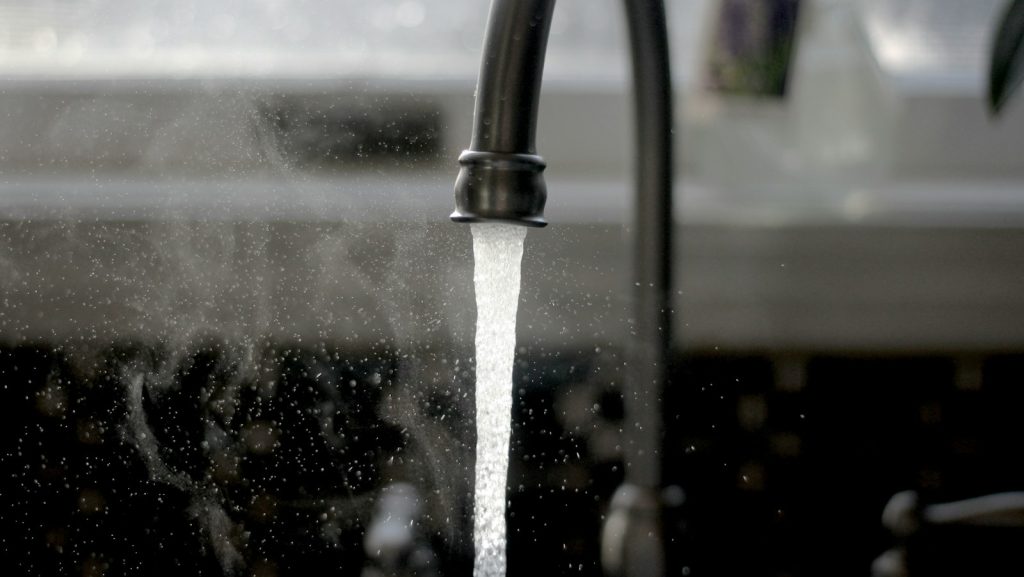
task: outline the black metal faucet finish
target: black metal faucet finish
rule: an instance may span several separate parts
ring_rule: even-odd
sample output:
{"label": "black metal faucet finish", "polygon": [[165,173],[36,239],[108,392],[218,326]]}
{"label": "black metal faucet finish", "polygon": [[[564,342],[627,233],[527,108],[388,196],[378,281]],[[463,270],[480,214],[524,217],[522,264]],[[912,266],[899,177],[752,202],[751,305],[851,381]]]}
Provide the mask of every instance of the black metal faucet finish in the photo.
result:
{"label": "black metal faucet finish", "polygon": [[[603,533],[603,564],[608,575],[655,577],[664,573],[658,515],[661,478],[661,392],[666,383],[668,358],[671,347],[672,178],[672,91],[664,0],[624,0],[632,56],[635,111],[635,199],[632,226],[634,275],[633,300],[633,325],[627,348],[628,377],[623,390],[626,421],[625,482],[615,496]],[[535,140],[542,71],[554,0],[492,0],[478,85],[471,147],[459,157],[461,168],[455,187],[456,209],[451,218],[458,222],[499,222],[538,227],[547,225],[543,212],[547,194],[543,177],[544,161],[537,155]]]}
{"label": "black metal faucet finish", "polygon": [[543,215],[547,189],[542,174],[546,164],[536,152],[535,139],[541,82],[548,35],[554,4],[553,0],[499,0],[492,2],[478,83],[471,146],[458,158],[461,168],[456,184],[456,209],[451,218],[458,222],[498,221],[537,227],[546,225]]}

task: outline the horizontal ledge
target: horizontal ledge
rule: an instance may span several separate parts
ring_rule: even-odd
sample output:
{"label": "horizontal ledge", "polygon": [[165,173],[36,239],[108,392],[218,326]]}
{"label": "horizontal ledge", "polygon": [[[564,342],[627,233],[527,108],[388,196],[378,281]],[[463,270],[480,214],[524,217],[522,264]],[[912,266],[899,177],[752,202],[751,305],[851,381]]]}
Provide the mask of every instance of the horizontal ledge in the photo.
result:
{"label": "horizontal ledge", "polygon": [[[446,221],[453,208],[453,185],[457,172],[454,165],[451,171],[436,170],[385,175],[373,172],[320,175],[297,173],[293,176],[254,173],[238,178],[157,178],[68,174],[43,177],[7,177],[0,184],[0,220],[42,219],[147,220],[171,219],[346,222],[351,221]],[[958,180],[910,180],[886,183],[875,187],[840,190],[806,185],[801,188],[724,189],[688,179],[676,184],[676,221],[685,224],[783,228],[791,226],[852,226],[1024,228],[1024,198],[1018,180]],[[625,224],[631,209],[630,185],[620,178],[580,178],[552,173],[547,177],[549,197],[545,216],[553,224]]]}

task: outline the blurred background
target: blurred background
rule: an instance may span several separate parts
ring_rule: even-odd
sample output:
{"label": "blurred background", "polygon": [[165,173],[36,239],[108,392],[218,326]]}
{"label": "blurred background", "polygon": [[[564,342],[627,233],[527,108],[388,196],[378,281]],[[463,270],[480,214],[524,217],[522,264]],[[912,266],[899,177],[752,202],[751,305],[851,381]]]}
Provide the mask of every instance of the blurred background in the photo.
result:
{"label": "blurred background", "polygon": [[[473,350],[472,266],[469,229],[449,222],[457,155],[468,143],[487,3],[476,0],[203,0],[1,0],[0,7],[0,489],[0,573],[15,575],[354,575],[469,575],[472,566]],[[669,575],[866,576],[882,552],[902,544],[911,575],[1005,574],[1022,539],[1019,529],[953,528],[904,539],[882,524],[882,509],[898,491],[913,490],[925,504],[1023,489],[1024,303],[1024,105],[1019,99],[993,119],[983,99],[991,40],[1005,3],[998,0],[668,0],[677,111],[675,365],[664,398],[665,533]],[[600,575],[598,534],[611,494],[622,480],[622,349],[629,333],[631,120],[623,9],[614,0],[558,0],[540,108],[538,149],[548,162],[548,228],[527,235],[519,316],[509,508],[509,575]]]}

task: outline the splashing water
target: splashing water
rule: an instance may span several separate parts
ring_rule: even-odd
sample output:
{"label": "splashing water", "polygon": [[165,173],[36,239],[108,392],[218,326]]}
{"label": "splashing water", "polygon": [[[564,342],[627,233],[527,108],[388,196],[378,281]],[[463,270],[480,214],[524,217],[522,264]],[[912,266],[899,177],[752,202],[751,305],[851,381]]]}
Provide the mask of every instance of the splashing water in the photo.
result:
{"label": "splashing water", "polygon": [[476,418],[477,436],[474,515],[475,577],[504,577],[506,570],[506,531],[505,510],[512,398],[512,374],[515,344],[516,315],[520,288],[520,267],[526,229],[520,226],[497,224],[472,224],[475,266],[474,279],[477,309],[476,338]]}

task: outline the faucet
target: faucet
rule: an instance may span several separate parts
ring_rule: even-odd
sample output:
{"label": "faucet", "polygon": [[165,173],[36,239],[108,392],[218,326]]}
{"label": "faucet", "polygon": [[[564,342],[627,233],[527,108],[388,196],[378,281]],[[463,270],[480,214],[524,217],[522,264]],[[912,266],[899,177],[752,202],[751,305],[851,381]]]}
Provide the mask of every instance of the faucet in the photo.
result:
{"label": "faucet", "polygon": [[[944,503],[923,504],[917,492],[907,490],[893,495],[885,506],[882,515],[882,523],[898,541],[897,545],[875,559],[871,567],[872,577],[904,577],[928,572],[928,567],[921,568],[920,561],[913,560],[915,556],[934,557],[952,554],[953,560],[960,556],[959,564],[965,564],[973,575],[1012,574],[1013,570],[1007,570],[1007,561],[1014,568],[1020,567],[1015,547],[1007,548],[1002,554],[992,555],[1005,543],[1016,542],[991,540],[992,532],[976,538],[994,541],[997,548],[980,552],[970,547],[970,540],[958,539],[958,543],[966,541],[964,545],[949,551],[935,545],[936,535],[942,528],[961,529],[970,527],[1019,533],[1024,527],[1024,492],[1009,492],[992,494]],[[932,567],[937,562],[946,568],[943,573],[957,574],[949,569],[951,558],[929,560]]]}
{"label": "faucet", "polygon": [[[628,371],[623,390],[625,412],[624,481],[614,494],[602,533],[602,564],[607,575],[615,577],[656,577],[664,574],[664,549],[660,531],[661,439],[661,393],[666,381],[671,346],[672,152],[672,91],[664,0],[624,0],[631,49],[635,108],[635,199],[632,223],[633,277],[633,321],[626,351]],[[471,145],[459,156],[460,170],[455,186],[456,209],[450,217],[457,222],[495,222],[543,228],[547,223],[543,214],[547,193],[543,175],[545,163],[536,151],[535,138],[543,64],[555,0],[492,0],[477,89]]]}

